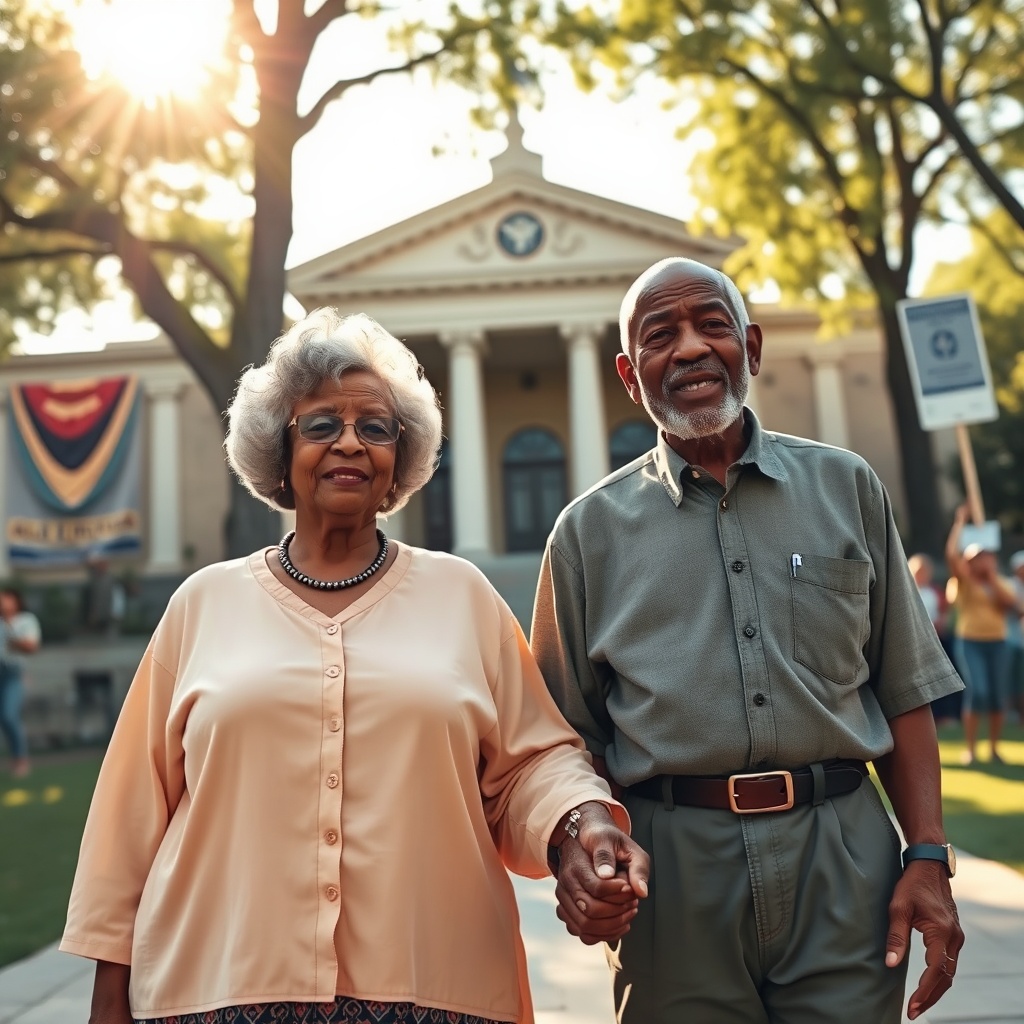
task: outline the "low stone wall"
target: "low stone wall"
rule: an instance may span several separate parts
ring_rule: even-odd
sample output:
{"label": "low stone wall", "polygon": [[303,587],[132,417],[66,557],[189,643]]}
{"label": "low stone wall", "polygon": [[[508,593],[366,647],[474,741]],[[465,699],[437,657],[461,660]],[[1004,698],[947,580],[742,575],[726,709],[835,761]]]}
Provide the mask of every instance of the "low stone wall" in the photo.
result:
{"label": "low stone wall", "polygon": [[31,747],[36,750],[59,748],[84,743],[101,742],[107,738],[148,642],[146,637],[118,637],[103,641],[95,640],[46,645],[28,661],[26,671],[26,689],[23,718]]}

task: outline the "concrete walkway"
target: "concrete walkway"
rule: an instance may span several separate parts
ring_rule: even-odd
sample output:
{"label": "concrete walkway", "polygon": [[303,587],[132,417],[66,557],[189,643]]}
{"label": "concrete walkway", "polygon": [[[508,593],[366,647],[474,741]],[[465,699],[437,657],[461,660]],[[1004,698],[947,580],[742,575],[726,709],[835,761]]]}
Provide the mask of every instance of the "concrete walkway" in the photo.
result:
{"label": "concrete walkway", "polygon": [[[959,867],[953,886],[967,940],[961,956],[955,987],[922,1020],[927,1024],[1024,1024],[1024,877],[1003,866],[958,851]],[[567,935],[554,914],[553,882],[516,880],[538,1024],[614,1024],[609,979],[601,948],[585,947]],[[50,948],[0,971],[0,1024],[85,1024],[88,1018],[93,964]],[[910,975],[915,985],[923,966],[923,947],[916,935]],[[715,1024],[695,1021],[679,1024]]]}

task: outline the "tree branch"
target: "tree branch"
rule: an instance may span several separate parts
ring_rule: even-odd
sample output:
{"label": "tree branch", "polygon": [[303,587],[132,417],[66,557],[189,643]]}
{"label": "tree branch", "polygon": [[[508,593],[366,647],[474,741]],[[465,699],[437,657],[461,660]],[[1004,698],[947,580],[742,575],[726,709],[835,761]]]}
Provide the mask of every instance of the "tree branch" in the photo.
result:
{"label": "tree branch", "polygon": [[144,239],[151,250],[176,254],[192,259],[206,271],[223,289],[232,308],[233,315],[238,316],[242,308],[242,299],[225,270],[211,256],[188,244],[180,241],[170,240]]}
{"label": "tree branch", "polygon": [[120,258],[122,275],[131,287],[144,311],[171,339],[179,353],[212,395],[223,394],[233,375],[233,368],[227,351],[219,348],[183,305],[172,295],[152,257],[150,243],[133,235],[118,215],[97,204],[80,210],[52,210],[32,217],[21,214],[0,194],[0,203],[5,219],[29,230],[52,231],[76,234],[109,247],[110,253]]}
{"label": "tree branch", "polygon": [[919,194],[919,200],[922,206],[927,200],[938,183],[946,174],[951,166],[960,154],[958,149],[955,149],[950,152],[942,163],[935,169],[926,185],[921,190]]}
{"label": "tree branch", "polygon": [[44,174],[50,177],[65,188],[77,192],[81,187],[77,181],[66,171],[54,161],[42,158],[37,152],[27,149],[21,154],[24,162],[35,167]]}
{"label": "tree branch", "polygon": [[255,11],[254,0],[232,0],[232,19],[241,37],[254,51],[267,39]]}
{"label": "tree branch", "polygon": [[941,96],[932,95],[927,103],[956,142],[962,154],[966,159],[1003,208],[1020,227],[1024,230],[1024,206],[1009,189],[1002,179],[983,157],[978,146],[972,141],[952,110]]}
{"label": "tree branch", "polygon": [[855,217],[845,200],[845,182],[831,152],[821,139],[804,112],[789,100],[777,89],[770,85],[744,65],[727,58],[722,58],[723,63],[741,77],[746,79],[774,103],[800,128],[823,165],[823,170],[839,196],[843,199],[843,208],[840,215],[848,226],[855,226]]}
{"label": "tree branch", "polygon": [[18,253],[10,253],[0,254],[0,264],[10,264],[31,261],[44,261],[52,259],[60,259],[71,256],[80,255],[87,255],[96,257],[105,255],[109,253],[109,249],[98,249],[85,246],[66,246],[48,250],[29,251]]}
{"label": "tree branch", "polygon": [[348,13],[348,0],[325,0],[321,7],[307,17],[308,30],[314,40],[335,20]]}
{"label": "tree branch", "polygon": [[308,113],[299,119],[297,139],[303,137],[318,123],[328,105],[341,97],[350,88],[357,85],[368,84],[385,75],[408,72],[419,66],[429,63],[445,52],[445,47],[410,59],[405,64],[392,68],[380,69],[356,78],[337,81],[320,96]]}
{"label": "tree branch", "polygon": [[908,281],[913,255],[913,229],[920,211],[920,200],[913,190],[914,167],[905,154],[902,126],[892,100],[886,104],[886,111],[892,142],[892,150],[893,162],[899,186],[899,206],[901,221],[900,258],[898,270],[901,280]]}
{"label": "tree branch", "polygon": [[974,50],[967,45],[967,54],[960,72],[954,85],[953,94],[954,107],[965,99],[970,99],[970,97],[963,97],[962,91],[976,60],[986,51],[996,33],[994,22],[990,22],[981,45]]}
{"label": "tree branch", "polygon": [[986,222],[972,217],[971,226],[983,234],[991,246],[1000,254],[1011,269],[1020,276],[1024,278],[1024,259],[1006,245],[989,226]]}

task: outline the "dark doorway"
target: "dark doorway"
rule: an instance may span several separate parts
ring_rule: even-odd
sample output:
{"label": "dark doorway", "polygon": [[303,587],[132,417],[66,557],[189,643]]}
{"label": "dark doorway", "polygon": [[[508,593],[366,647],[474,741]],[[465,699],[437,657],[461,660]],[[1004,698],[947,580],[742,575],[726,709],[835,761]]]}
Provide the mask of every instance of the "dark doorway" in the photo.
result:
{"label": "dark doorway", "polygon": [[506,444],[503,456],[503,470],[505,505],[506,547],[507,552],[542,551],[555,520],[566,503],[566,470],[564,449],[558,438],[551,432],[540,428],[529,428],[517,432]]}
{"label": "dark doorway", "polygon": [[424,545],[427,549],[451,552],[453,545],[450,452],[448,441],[444,438],[441,448],[439,465],[423,490]]}
{"label": "dark doorway", "polygon": [[614,430],[610,438],[609,461],[611,472],[616,470],[651,450],[657,444],[657,429],[650,420],[632,420],[621,424]]}

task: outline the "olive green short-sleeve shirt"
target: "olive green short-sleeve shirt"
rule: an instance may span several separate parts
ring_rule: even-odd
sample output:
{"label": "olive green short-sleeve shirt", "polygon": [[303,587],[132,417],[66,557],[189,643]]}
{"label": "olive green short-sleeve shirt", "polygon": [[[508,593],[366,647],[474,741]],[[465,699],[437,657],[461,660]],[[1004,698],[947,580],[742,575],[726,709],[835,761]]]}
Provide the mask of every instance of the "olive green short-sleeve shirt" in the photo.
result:
{"label": "olive green short-sleeve shirt", "polygon": [[867,463],[852,452],[764,430],[747,409],[750,440],[745,454],[729,469],[725,489],[705,471],[690,466],[661,438],[655,450],[615,472],[567,507],[557,521],[544,556],[530,641],[557,704],[592,752],[605,758],[614,780],[626,786],[659,774],[713,774],[796,767],[831,758],[877,759],[893,747],[887,720],[958,690],[963,685],[944,653],[910,576],[885,489]]}

